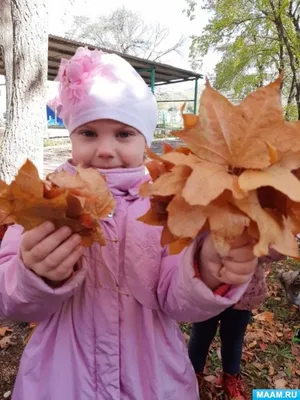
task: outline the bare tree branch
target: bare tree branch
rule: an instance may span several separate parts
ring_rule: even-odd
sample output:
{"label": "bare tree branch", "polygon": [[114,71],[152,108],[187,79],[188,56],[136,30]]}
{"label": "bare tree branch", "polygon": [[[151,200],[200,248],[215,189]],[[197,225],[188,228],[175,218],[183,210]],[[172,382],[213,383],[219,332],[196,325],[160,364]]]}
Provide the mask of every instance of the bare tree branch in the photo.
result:
{"label": "bare tree branch", "polygon": [[97,46],[141,57],[152,60],[158,60],[172,52],[180,54],[180,50],[185,40],[183,36],[179,37],[175,42],[170,45],[169,34],[169,29],[159,24],[151,25],[145,23],[140,14],[134,12],[123,6],[115,10],[107,16],[98,17],[96,22],[87,17],[79,16],[75,16],[73,26],[69,32],[67,32],[67,37],[76,38],[83,41],[87,41]]}

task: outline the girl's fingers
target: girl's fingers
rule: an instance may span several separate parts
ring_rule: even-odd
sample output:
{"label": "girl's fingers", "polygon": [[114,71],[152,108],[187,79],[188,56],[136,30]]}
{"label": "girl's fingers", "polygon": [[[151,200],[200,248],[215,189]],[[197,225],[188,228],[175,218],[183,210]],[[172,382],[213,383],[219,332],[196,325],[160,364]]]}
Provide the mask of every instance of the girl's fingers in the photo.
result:
{"label": "girl's fingers", "polygon": [[239,262],[228,260],[224,260],[223,263],[223,268],[232,273],[238,275],[247,275],[251,274],[254,270],[257,264],[257,258],[253,258],[251,259],[243,262]]}
{"label": "girl's fingers", "polygon": [[50,234],[55,230],[54,224],[48,221],[31,230],[24,233],[22,239],[22,249],[27,252],[34,248],[36,245],[42,241]]}
{"label": "girl's fingers", "polygon": [[233,272],[232,272],[225,267],[222,267],[220,271],[220,278],[224,283],[237,285],[244,284],[248,282],[250,278],[250,274],[246,274],[240,275]]}
{"label": "girl's fingers", "polygon": [[74,266],[78,261],[83,254],[84,253],[84,249],[83,247],[79,245],[74,250],[57,268],[53,269],[47,273],[47,279],[52,280],[50,281],[57,282],[62,281],[70,277],[72,273],[74,270]]}
{"label": "girl's fingers", "polygon": [[257,264],[257,258],[253,258],[252,260],[246,261],[241,263],[233,261],[224,261],[222,267],[219,272],[218,277],[225,283],[238,285],[243,284],[249,281]]}
{"label": "girl's fingers", "polygon": [[220,263],[221,261],[221,257],[219,253],[217,251],[214,244],[211,234],[209,234],[205,239],[202,247],[201,254],[206,258],[215,263]]}
{"label": "girl's fingers", "polygon": [[[42,260],[41,263],[43,266],[43,268],[49,271],[58,267],[65,264],[66,260],[72,259],[72,254],[80,243],[81,239],[80,235],[76,234],[71,235],[66,241],[61,244],[61,240],[59,243],[60,245],[57,247]],[[75,253],[74,256],[76,259],[75,255],[78,253]],[[76,261],[72,264],[73,266]],[[52,242],[53,244],[56,242]],[[61,235],[59,238],[60,239]]]}
{"label": "girl's fingers", "polygon": [[32,262],[36,262],[41,261],[45,259],[53,253],[54,253],[57,248],[72,235],[72,230],[68,227],[64,226],[58,230],[48,236],[34,247],[30,252],[30,257],[32,260]]}
{"label": "girl's fingers", "polygon": [[255,259],[255,257],[253,251],[253,246],[250,245],[245,247],[240,248],[232,249],[229,251],[228,256],[222,258],[222,261],[233,260],[236,262],[241,262],[249,261]]}

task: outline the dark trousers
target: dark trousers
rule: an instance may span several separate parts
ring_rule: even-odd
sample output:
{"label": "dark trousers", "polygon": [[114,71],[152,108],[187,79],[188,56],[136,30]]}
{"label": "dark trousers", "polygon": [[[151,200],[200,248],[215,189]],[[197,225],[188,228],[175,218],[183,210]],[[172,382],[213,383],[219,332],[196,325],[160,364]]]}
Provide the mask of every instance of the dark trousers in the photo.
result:
{"label": "dark trousers", "polygon": [[211,343],[215,336],[219,322],[220,324],[221,352],[223,372],[233,375],[240,373],[240,367],[242,355],[242,349],[246,330],[251,316],[251,312],[246,310],[237,310],[233,308],[229,308],[218,315],[208,320],[193,324],[192,331],[188,347],[189,356],[196,373],[203,372],[209,350]]}

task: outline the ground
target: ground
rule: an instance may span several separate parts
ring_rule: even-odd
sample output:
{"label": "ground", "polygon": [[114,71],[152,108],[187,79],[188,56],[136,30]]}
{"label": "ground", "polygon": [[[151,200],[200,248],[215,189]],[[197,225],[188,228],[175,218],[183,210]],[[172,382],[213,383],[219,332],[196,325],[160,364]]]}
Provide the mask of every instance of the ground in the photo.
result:
{"label": "ground", "polygon": [[[242,374],[247,384],[249,393],[256,388],[289,388],[300,389],[300,345],[296,345],[292,341],[296,328],[300,327],[300,309],[295,306],[288,304],[278,278],[279,273],[284,270],[296,270],[300,268],[300,264],[290,259],[288,260],[274,263],[266,269],[268,289],[269,294],[266,302],[262,305],[261,309],[253,310],[253,316],[251,322],[248,327],[244,345],[242,367]],[[216,340],[211,347],[207,364],[206,377],[211,394],[210,399],[217,399],[221,398],[222,392],[215,384],[221,370],[220,357],[220,342],[217,334]],[[191,326],[188,324],[181,324],[181,327],[187,340],[188,340]]]}
{"label": "ground", "polygon": [[[243,355],[243,374],[250,388],[273,388],[277,387],[300,388],[300,345],[292,344],[292,338],[296,328],[300,326],[300,310],[288,304],[278,280],[278,273],[282,270],[296,269],[300,268],[300,264],[292,260],[275,263],[266,271],[269,293],[269,297],[260,310],[254,310],[254,316],[248,328]],[[0,321],[0,399],[10,398],[22,351],[33,327],[25,323],[16,323],[9,321]],[[216,378],[220,370],[219,338],[217,338],[211,349],[207,365],[207,380],[210,391],[209,398],[216,399],[221,398],[221,393],[215,384]],[[70,153],[70,149],[68,145],[45,148],[45,174],[52,171],[67,158]],[[191,326],[189,324],[179,323],[187,340],[189,336]],[[162,141],[154,141],[152,149],[156,152],[160,152]],[[171,139],[169,143],[174,144]]]}

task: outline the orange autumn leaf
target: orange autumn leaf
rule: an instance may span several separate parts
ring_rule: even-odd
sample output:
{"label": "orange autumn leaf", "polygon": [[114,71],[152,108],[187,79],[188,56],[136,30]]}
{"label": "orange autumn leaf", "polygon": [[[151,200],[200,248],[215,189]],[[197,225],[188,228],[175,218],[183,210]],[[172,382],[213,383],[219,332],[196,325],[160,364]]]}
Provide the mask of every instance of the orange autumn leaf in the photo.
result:
{"label": "orange autumn leaf", "polygon": [[215,246],[218,252],[222,255],[226,255],[230,249],[230,244],[234,242],[237,237],[241,236],[250,223],[249,217],[235,207],[228,201],[230,197],[226,199],[226,194],[225,196],[221,196],[217,199],[209,204],[205,209],[205,214],[207,215],[210,229]]}
{"label": "orange autumn leaf", "polygon": [[[192,153],[185,154],[181,152],[169,152],[161,156],[161,160],[174,164],[172,171],[168,174],[168,179],[173,180],[176,173],[176,169],[180,167],[181,169],[189,167],[192,171],[185,173],[181,178],[181,186],[184,184],[182,195],[189,204],[194,205],[206,205],[215,199],[226,190],[230,190],[235,198],[239,199],[244,197],[245,193],[238,184],[238,177],[233,174],[228,172],[228,167],[224,165],[216,164],[202,161]],[[147,192],[148,195],[159,194],[163,195],[162,191],[168,190],[170,186],[171,182],[167,182],[167,175],[165,174],[151,186],[151,190]],[[145,192],[140,194],[144,196]],[[184,177],[186,182],[184,183]],[[186,169],[185,171],[190,171]]]}
{"label": "orange autumn leaf", "polygon": [[[271,165],[271,160],[274,156],[274,149],[281,152],[300,150],[300,122],[290,122],[284,121],[283,111],[280,101],[281,76],[276,81],[264,88],[261,88],[247,96],[245,100],[236,106],[230,103],[225,97],[215,90],[207,83],[206,88],[201,96],[199,118],[198,123],[191,128],[173,133],[183,139],[189,148],[200,158],[210,162],[229,165],[233,168],[264,168]],[[272,152],[268,146],[272,146]]]}
{"label": "orange autumn leaf", "polygon": [[177,153],[181,153],[187,155],[191,153],[191,151],[188,147],[182,146],[180,146],[176,148],[175,152]]}
{"label": "orange autumn leaf", "polygon": [[251,191],[246,199],[238,200],[234,200],[234,205],[248,216],[252,221],[256,222],[259,233],[259,240],[254,249],[254,254],[259,257],[268,254],[270,246],[280,253],[293,257],[297,257],[299,253],[297,243],[288,221],[285,217],[274,210],[268,210],[261,207],[256,191]]}
{"label": "orange autumn leaf", "polygon": [[261,207],[265,208],[266,209],[271,209],[278,212],[283,215],[287,216],[288,205],[288,201],[289,201],[288,197],[279,191],[278,191],[272,187],[268,186],[264,186],[266,187],[261,187],[257,189],[257,193]]}
{"label": "orange autumn leaf", "polygon": [[177,241],[177,237],[171,233],[171,232],[167,224],[164,224],[163,227],[161,235],[161,246],[163,247],[167,245],[169,245]]}
{"label": "orange autumn leaf", "polygon": [[181,112],[183,120],[183,124],[185,129],[190,128],[191,128],[196,125],[196,124],[198,120],[198,116],[194,114],[190,114],[184,113],[184,108],[185,110],[186,103],[184,103],[181,108]]}
{"label": "orange autumn leaf", "polygon": [[[158,195],[161,196],[167,196],[174,195],[181,192],[185,185],[187,179],[193,170],[189,167],[184,165],[178,165],[173,168],[171,172],[167,172],[160,176],[152,183],[147,183],[147,185],[143,185],[140,193],[144,196]],[[146,186],[148,190],[146,190]],[[146,191],[146,195],[144,194]]]}
{"label": "orange autumn leaf", "polygon": [[277,163],[263,170],[246,170],[239,176],[238,181],[239,185],[242,190],[247,191],[269,186],[283,193],[292,200],[300,203],[300,180],[291,172],[300,167],[300,153],[292,153],[285,156]]}
{"label": "orange autumn leaf", "polygon": [[150,208],[149,209],[146,214],[138,218],[138,222],[139,221],[146,223],[150,225],[159,226],[164,226],[167,220],[168,215],[166,209],[170,200],[170,198],[166,198],[165,202],[163,198],[158,197],[160,196],[155,196],[151,202]]}
{"label": "orange autumn leaf", "polygon": [[174,150],[172,146],[167,143],[164,143],[163,145],[164,153],[172,152]]}
{"label": "orange autumn leaf", "polygon": [[147,161],[145,164],[146,167],[150,175],[152,180],[154,181],[160,176],[164,173],[170,171],[171,169],[171,167],[161,162],[155,161]]}
{"label": "orange autumn leaf", "polygon": [[5,335],[8,331],[10,334],[13,330],[10,328],[6,326],[2,327],[0,327],[0,336],[5,336]]}
{"label": "orange autumn leaf", "polygon": [[96,218],[102,219],[112,212],[115,206],[115,203],[111,194],[107,187],[104,179],[98,172],[98,171],[92,168],[84,168],[78,165],[77,169],[77,173],[74,177],[64,171],[58,172],[48,175],[47,179],[54,185],[68,190],[70,194],[76,195],[81,199],[84,212],[90,214]]}
{"label": "orange autumn leaf", "polygon": [[246,195],[239,186],[238,183],[238,177],[232,174],[229,174],[225,166],[206,162],[196,163],[192,172],[186,182],[183,192],[183,196],[190,205],[207,205],[222,194],[226,190],[230,190],[235,198],[242,198]]}
{"label": "orange autumn leaf", "polygon": [[[82,238],[82,245],[88,246],[95,242],[105,245],[105,241],[99,220],[106,217],[115,208],[115,202],[103,179],[98,172],[90,168],[86,169],[79,166],[74,176],[64,171],[54,173],[49,175],[45,182],[40,179],[36,168],[28,159],[25,164],[21,167],[17,175],[9,186],[0,181],[0,215],[7,215],[7,219],[23,226],[25,230],[31,229],[48,220],[52,221],[57,229],[63,226],[68,226],[75,232],[80,234]],[[1,224],[5,223],[2,217]]]}
{"label": "orange autumn leaf", "polygon": [[192,243],[192,239],[190,238],[179,238],[181,239],[177,239],[168,246],[170,255],[174,255],[180,253],[185,248]]}
{"label": "orange autumn leaf", "polygon": [[292,202],[294,201],[289,200],[288,202],[287,209],[287,216],[288,222],[291,228],[292,233],[295,235],[299,234],[300,230],[300,203]]}
{"label": "orange autumn leaf", "polygon": [[182,196],[178,195],[172,199],[167,208],[168,216],[168,226],[172,234],[177,237],[189,237],[193,238],[198,234],[204,225],[206,221],[206,217],[203,212],[203,207],[199,206],[190,206],[185,200]]}
{"label": "orange autumn leaf", "polygon": [[[260,256],[268,254],[270,246],[282,254],[294,257],[300,256],[294,235],[300,232],[300,122],[285,121],[281,101],[281,86],[283,77],[281,74],[277,80],[250,94],[238,105],[233,105],[207,82],[200,100],[199,115],[183,114],[183,129],[173,134],[181,138],[186,146],[172,151],[169,146],[165,146],[165,152],[161,156],[148,154],[152,162],[160,164],[160,173],[151,175],[153,182],[148,182],[141,187],[141,194],[145,197],[150,197],[152,214],[147,214],[147,223],[159,219],[153,209],[153,205],[156,200],[156,196],[160,196],[160,202],[168,196],[166,213],[160,223],[164,228],[164,236],[168,238],[169,247],[172,234],[175,242],[181,239],[187,243],[198,235],[204,228],[210,230],[216,247],[220,254],[226,255],[233,241],[247,231],[257,242],[254,248],[255,255]],[[170,232],[166,235],[166,225]]]}

